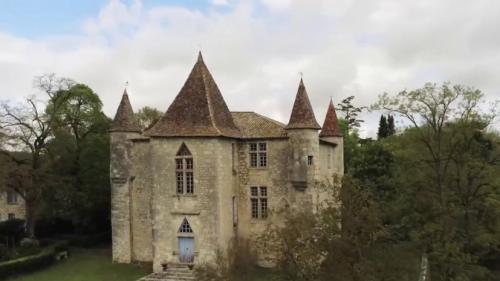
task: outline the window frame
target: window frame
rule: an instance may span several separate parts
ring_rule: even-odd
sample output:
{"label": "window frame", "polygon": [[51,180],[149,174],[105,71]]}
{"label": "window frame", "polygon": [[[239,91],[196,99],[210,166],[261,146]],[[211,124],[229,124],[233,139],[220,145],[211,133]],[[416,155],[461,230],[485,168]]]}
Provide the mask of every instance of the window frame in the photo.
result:
{"label": "window frame", "polygon": [[268,200],[269,196],[268,190],[269,190],[267,186],[258,186],[252,185],[254,186],[250,186],[250,215],[251,219],[258,220],[266,220],[269,216],[268,206],[269,202]]}
{"label": "window frame", "polygon": [[307,158],[307,165],[309,166],[313,166],[314,164],[314,156],[312,155],[308,155]]}
{"label": "window frame", "polygon": [[[11,189],[8,189],[6,192],[6,198],[7,204],[12,205],[17,205],[18,203],[18,196],[19,196],[17,192]],[[12,200],[13,199],[15,200]]]}
{"label": "window frame", "polygon": [[184,143],[181,146],[181,147],[176,155],[175,160],[175,190],[177,195],[194,195],[194,160],[192,154]]}
{"label": "window frame", "polygon": [[268,166],[268,155],[269,147],[267,142],[251,142],[248,147],[249,149],[249,167],[255,169],[259,169],[267,168]]}

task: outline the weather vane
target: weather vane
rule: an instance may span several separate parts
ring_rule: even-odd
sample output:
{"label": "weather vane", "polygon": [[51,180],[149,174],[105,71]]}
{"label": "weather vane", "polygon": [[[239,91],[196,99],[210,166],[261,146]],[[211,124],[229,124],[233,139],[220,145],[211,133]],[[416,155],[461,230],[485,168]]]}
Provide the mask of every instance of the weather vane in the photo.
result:
{"label": "weather vane", "polygon": [[299,72],[300,77],[303,78],[303,72]]}
{"label": "weather vane", "polygon": [[125,88],[128,88],[129,84],[129,82],[127,80],[125,83]]}

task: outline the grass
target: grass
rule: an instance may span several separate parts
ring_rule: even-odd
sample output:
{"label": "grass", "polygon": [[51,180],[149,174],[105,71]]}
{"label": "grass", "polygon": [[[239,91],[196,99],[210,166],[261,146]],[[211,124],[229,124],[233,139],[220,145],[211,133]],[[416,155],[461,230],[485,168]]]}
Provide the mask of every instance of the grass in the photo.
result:
{"label": "grass", "polygon": [[110,249],[76,249],[71,252],[69,259],[60,262],[43,270],[28,274],[9,278],[8,281],[97,281],[134,281],[148,273],[147,271],[138,267],[133,265],[117,264],[111,263]]}
{"label": "grass", "polygon": [[[148,271],[137,266],[124,264],[113,264],[111,261],[111,253],[109,249],[72,249],[70,257],[66,260],[57,263],[43,270],[10,278],[6,281],[134,281],[148,274]],[[268,281],[272,279],[272,273],[269,269],[257,268],[244,280],[261,281]]]}

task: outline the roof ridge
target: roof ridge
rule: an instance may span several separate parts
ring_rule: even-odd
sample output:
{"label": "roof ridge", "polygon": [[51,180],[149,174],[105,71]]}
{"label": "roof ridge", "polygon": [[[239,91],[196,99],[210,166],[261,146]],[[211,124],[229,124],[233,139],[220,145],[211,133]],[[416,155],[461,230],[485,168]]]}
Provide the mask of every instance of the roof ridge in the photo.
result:
{"label": "roof ridge", "polygon": [[286,127],[286,124],[280,122],[271,118],[255,112],[252,112],[259,116],[268,120],[274,123],[283,127]]}

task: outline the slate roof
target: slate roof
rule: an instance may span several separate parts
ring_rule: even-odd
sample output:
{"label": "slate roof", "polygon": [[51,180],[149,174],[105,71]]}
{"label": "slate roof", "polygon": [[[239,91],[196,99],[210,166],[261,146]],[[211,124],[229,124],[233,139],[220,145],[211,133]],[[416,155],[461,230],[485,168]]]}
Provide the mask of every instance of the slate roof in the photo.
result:
{"label": "slate roof", "polygon": [[302,79],[301,78],[297,93],[288,125],[287,124],[286,129],[321,129],[315,118],[313,110],[310,102]]}
{"label": "slate roof", "polygon": [[111,126],[110,131],[113,132],[141,132],[141,129],[136,120],[134,114],[132,107],[130,103],[127,91],[125,89],[120,103]]}
{"label": "slate roof", "polygon": [[240,131],[240,137],[244,139],[274,138],[286,138],[287,136],[285,129],[285,124],[279,122],[269,118],[261,115],[254,112],[231,112],[234,121],[236,125]]}
{"label": "slate roof", "polygon": [[145,134],[153,137],[188,136],[215,136],[238,137],[240,133],[224,100],[221,93],[203,60],[201,53],[199,53],[198,59],[184,85],[175,99],[160,120],[150,129]]}
{"label": "slate roof", "polygon": [[340,137],[342,136],[342,132],[340,128],[334,105],[332,100],[330,100],[329,107],[328,107],[324,123],[321,131],[319,136],[322,137]]}

